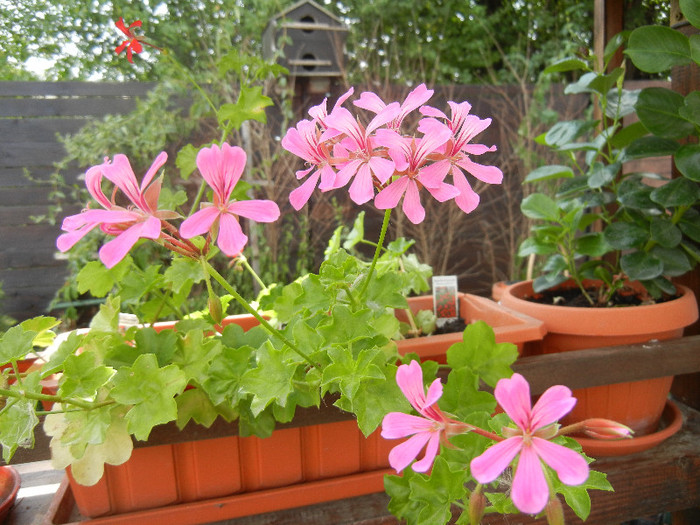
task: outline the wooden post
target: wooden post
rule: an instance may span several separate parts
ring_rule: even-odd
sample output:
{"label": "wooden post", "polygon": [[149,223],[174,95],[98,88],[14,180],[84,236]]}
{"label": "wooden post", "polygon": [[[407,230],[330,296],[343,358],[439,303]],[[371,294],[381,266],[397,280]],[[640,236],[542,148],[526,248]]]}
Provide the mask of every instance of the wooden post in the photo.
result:
{"label": "wooden post", "polygon": [[[616,34],[623,30],[624,26],[624,4],[623,0],[595,0],[594,5],[594,52],[597,58],[597,70],[602,72],[604,58],[603,58],[605,46]],[[611,61],[608,69],[611,70],[621,65],[623,56],[621,50],[619,50]]]}
{"label": "wooden post", "polygon": [[[686,404],[700,410],[700,373],[677,375],[671,393]],[[700,69],[694,62],[688,65],[673,67],[672,72],[672,89],[685,96],[693,91],[700,90]],[[678,0],[671,0],[671,26],[685,35],[697,34],[698,30],[688,23],[681,13]],[[700,265],[695,270],[674,280],[691,288],[699,299],[700,297]],[[685,330],[686,335],[700,334],[700,320]],[[673,166],[673,176],[679,176],[678,170]]]}

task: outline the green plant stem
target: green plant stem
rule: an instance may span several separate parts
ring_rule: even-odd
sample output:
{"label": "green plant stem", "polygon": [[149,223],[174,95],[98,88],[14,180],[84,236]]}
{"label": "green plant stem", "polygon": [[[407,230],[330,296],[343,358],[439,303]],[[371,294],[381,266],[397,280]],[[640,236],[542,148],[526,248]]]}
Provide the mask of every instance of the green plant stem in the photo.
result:
{"label": "green plant stem", "polygon": [[206,93],[190,74],[172,55],[169,51],[163,49],[163,55],[165,55],[168,59],[183,76],[198,90],[215,114],[218,112],[217,108],[209,97]]}
{"label": "green plant stem", "polygon": [[382,249],[386,233],[388,228],[391,212],[391,208],[385,210],[385,213],[379,237],[371,264],[366,278],[364,282],[360,293],[360,297],[363,297],[368,287],[372,277],[379,257]]}
{"label": "green plant stem", "polygon": [[314,368],[318,368],[318,364],[313,361],[310,356],[301,350],[278,330],[274,327],[249,304],[225,279],[221,274],[205,261],[205,267],[208,273],[249,313],[271,334],[278,338]]}
{"label": "green plant stem", "polygon": [[188,217],[192,215],[195,211],[196,212],[202,199],[207,186],[206,180],[202,179],[200,186],[196,195],[189,213]]}
{"label": "green plant stem", "polygon": [[247,257],[240,255],[238,260],[244,268],[248,271],[263,290],[267,288],[266,284],[262,280],[252,267],[247,261]]}
{"label": "green plant stem", "polygon": [[4,397],[21,399],[22,398],[40,401],[48,401],[56,403],[67,404],[73,405],[83,409],[89,410],[98,408],[109,405],[114,403],[114,401],[106,401],[98,403],[94,403],[71,399],[65,399],[60,396],[28,392],[21,390],[14,390],[0,389],[0,397]]}

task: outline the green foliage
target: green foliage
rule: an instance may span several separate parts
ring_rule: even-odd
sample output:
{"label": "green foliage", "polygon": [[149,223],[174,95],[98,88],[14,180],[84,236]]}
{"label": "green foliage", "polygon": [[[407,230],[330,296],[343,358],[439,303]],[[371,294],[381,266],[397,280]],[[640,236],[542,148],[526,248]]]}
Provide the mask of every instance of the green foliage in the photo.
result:
{"label": "green foliage", "polygon": [[[586,278],[601,279],[607,288],[597,297],[587,296],[592,304],[605,305],[625,279],[642,281],[651,296],[658,297],[663,293],[673,293],[674,288],[668,279],[688,272],[696,265],[698,216],[694,209],[700,201],[696,163],[699,151],[696,145],[681,145],[678,141],[700,133],[697,119],[700,95],[692,93],[686,97],[664,88],[652,88],[631,92],[622,88],[621,67],[607,73],[595,72],[584,59],[570,59],[551,66],[550,71],[579,70],[585,72],[578,81],[566,89],[570,93],[589,93],[607,119],[605,129],[594,120],[559,122],[539,140],[569,160],[570,166],[543,166],[528,175],[525,181],[550,183],[551,195],[536,193],[522,200],[521,211],[536,222],[529,237],[519,247],[519,256],[547,255],[542,275],[535,279],[535,290],[541,290],[558,284],[570,276],[580,285]],[[637,67],[651,73],[693,61],[689,39],[675,30],[646,25],[631,32],[625,53]],[[665,181],[653,174],[620,172],[626,161],[673,154],[682,176]],[[625,127],[621,119],[635,111],[641,121]],[[590,227],[595,221],[603,226],[601,231],[591,231]],[[617,38],[616,45],[625,39]]]}

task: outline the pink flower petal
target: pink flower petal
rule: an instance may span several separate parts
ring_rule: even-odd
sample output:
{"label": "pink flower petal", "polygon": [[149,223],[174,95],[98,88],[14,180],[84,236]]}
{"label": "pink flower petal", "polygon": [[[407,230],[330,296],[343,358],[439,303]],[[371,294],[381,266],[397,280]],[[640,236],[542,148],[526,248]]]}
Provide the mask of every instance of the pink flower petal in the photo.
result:
{"label": "pink flower petal", "polygon": [[494,393],[497,401],[507,414],[515,423],[519,427],[524,430],[527,430],[530,424],[531,404],[529,385],[522,375],[514,373],[510,379],[504,378],[498,381]]}
{"label": "pink flower petal", "polygon": [[474,191],[461,170],[457,166],[453,166],[452,173],[453,177],[453,181],[460,194],[455,198],[455,202],[462,211],[469,213],[476,209],[480,201],[479,195]]}
{"label": "pink flower petal", "polygon": [[476,163],[467,157],[463,157],[458,163],[459,166],[473,175],[473,176],[482,181],[491,184],[500,184],[503,179],[503,174],[501,170],[494,166],[487,166]]}
{"label": "pink flower petal", "polygon": [[408,185],[408,177],[401,177],[391,183],[377,194],[374,201],[375,205],[378,209],[386,209],[395,208],[398,204]]}
{"label": "pink flower petal", "polygon": [[208,148],[204,148],[199,151],[196,158],[196,164],[202,176],[222,202],[228,201],[233,190],[241,176],[245,167],[247,157],[245,151],[239,147],[232,147],[225,143],[220,147],[215,144]]}
{"label": "pink flower petal", "polygon": [[107,268],[112,268],[125,257],[128,252],[141,237],[154,238],[151,226],[147,223],[137,223],[124,231],[112,240],[103,245],[99,251],[100,260],[104,263]]}
{"label": "pink flower petal", "polygon": [[392,439],[403,438],[421,432],[428,432],[433,428],[434,422],[423,417],[397,412],[392,412],[383,417],[381,436],[386,439]]}
{"label": "pink flower petal", "polygon": [[184,239],[188,239],[208,232],[221,213],[219,209],[213,206],[208,206],[196,212],[186,219],[180,226],[180,233]]}
{"label": "pink flower petal", "polygon": [[359,168],[349,189],[349,194],[352,200],[357,204],[363,204],[374,198],[374,189],[370,167],[367,163],[363,163]]}
{"label": "pink flower petal", "polygon": [[419,171],[419,181],[427,188],[438,188],[448,174],[451,167],[449,160],[441,160],[425,166]]}
{"label": "pink flower petal", "polygon": [[419,191],[415,181],[409,180],[407,185],[405,194],[404,196],[402,209],[409,220],[414,224],[419,224],[425,219],[425,210],[420,201]]}
{"label": "pink flower petal", "polygon": [[532,437],[532,446],[541,459],[550,467],[557,472],[557,474],[562,483],[569,485],[579,485],[583,483],[588,479],[589,473],[589,467],[585,459],[578,453],[573,450],[568,448],[537,437]]}
{"label": "pink flower petal", "polygon": [[412,361],[407,365],[402,365],[398,367],[396,375],[396,381],[403,394],[415,409],[419,411],[425,406],[425,391],[423,381],[422,369],[420,365],[417,361]]}
{"label": "pink flower petal", "polygon": [[280,210],[276,203],[270,200],[247,200],[245,201],[238,201],[230,203],[227,208],[230,213],[248,218],[260,222],[272,222],[278,219],[280,215]]}
{"label": "pink flower petal", "polygon": [[539,458],[535,451],[530,446],[524,446],[521,451],[512,484],[511,497],[514,504],[521,512],[528,514],[537,514],[543,510],[549,498],[549,488],[545,479],[542,466]]}
{"label": "pink flower petal", "polygon": [[357,100],[353,101],[353,104],[358,107],[377,113],[381,111],[386,105],[379,96],[372,92],[363,92]]}
{"label": "pink flower petal", "polygon": [[369,165],[375,177],[376,177],[382,185],[394,174],[395,166],[393,160],[385,159],[380,157],[372,156],[369,161]]}
{"label": "pink flower petal", "polygon": [[492,482],[509,466],[511,462],[522,448],[522,437],[516,436],[500,442],[492,446],[479,456],[473,459],[470,464],[471,475],[479,482],[483,484]]}
{"label": "pink flower petal", "polygon": [[398,445],[391,450],[389,454],[389,464],[399,473],[411,463],[418,455],[431,437],[431,433],[426,432],[422,432],[414,435],[404,442]]}
{"label": "pink flower petal", "polygon": [[433,198],[434,198],[439,202],[444,202],[448,200],[452,199],[460,195],[459,191],[456,187],[451,185],[447,183],[442,183],[436,188],[426,186],[426,188]]}
{"label": "pink flower petal", "polygon": [[328,191],[335,188],[336,180],[336,173],[330,165],[324,164],[321,170],[321,174],[319,188],[322,191]]}
{"label": "pink flower petal", "polygon": [[340,188],[345,186],[348,182],[356,173],[363,161],[358,159],[354,159],[344,165],[336,174],[334,183],[332,189]]}
{"label": "pink flower petal", "polygon": [[217,244],[223,253],[231,257],[239,255],[247,242],[248,238],[243,232],[237,219],[232,215],[228,213],[222,213],[219,220],[219,230],[217,240]]}
{"label": "pink flower petal", "polygon": [[106,162],[101,166],[102,174],[122,191],[129,199],[132,203],[144,210],[141,195],[141,191],[137,182],[135,175],[128,159],[125,155],[121,154],[115,155],[112,163]]}
{"label": "pink flower petal", "polygon": [[307,203],[316,186],[320,176],[320,170],[316,170],[313,174],[309,176],[305,182],[301,186],[290,192],[289,200],[293,207],[298,211]]}
{"label": "pink flower petal", "polygon": [[[419,111],[422,114],[428,117],[448,119],[445,113],[438,109],[431,106],[422,106]],[[420,123],[419,121],[418,130],[419,132],[423,133],[424,131],[420,129]]]}
{"label": "pink flower petal", "polygon": [[549,425],[557,421],[572,410],[576,403],[576,398],[572,397],[572,393],[570,389],[562,385],[557,385],[549,388],[543,393],[535,404],[532,410],[530,424],[533,431],[536,429]]}
{"label": "pink flower petal", "polygon": [[86,171],[85,178],[86,186],[89,192],[96,201],[106,209],[110,209],[113,205],[110,201],[104,194],[101,188],[102,176],[102,165],[98,166],[93,166]]}
{"label": "pink flower petal", "polygon": [[429,440],[427,444],[423,458],[412,465],[412,469],[416,472],[427,472],[431,467],[434,461],[436,455],[439,450],[440,438],[440,432],[432,432]]}
{"label": "pink flower petal", "polygon": [[167,153],[163,150],[156,158],[152,164],[142,180],[140,189],[142,193],[149,185],[154,177],[166,161],[168,157]]}

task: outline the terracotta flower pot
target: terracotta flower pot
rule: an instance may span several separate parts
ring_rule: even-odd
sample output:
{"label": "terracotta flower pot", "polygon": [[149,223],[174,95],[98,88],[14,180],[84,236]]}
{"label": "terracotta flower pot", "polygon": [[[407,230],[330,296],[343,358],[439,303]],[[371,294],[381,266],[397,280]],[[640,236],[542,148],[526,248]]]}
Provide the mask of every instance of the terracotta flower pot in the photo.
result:
{"label": "terracotta flower pot", "polygon": [[[366,439],[360,432],[355,421],[338,422],[275,430],[270,438],[232,436],[134,449],[131,459],[119,466],[106,465],[104,475],[95,486],[83,486],[74,481],[68,469],[71,491],[80,514],[87,517],[124,514],[125,523],[137,523],[136,518],[158,517],[158,508],[197,520],[217,521],[383,491],[383,475],[393,471],[388,468],[388,452],[395,443],[382,439],[377,431]],[[204,505],[215,501],[221,505]]]}
{"label": "terracotta flower pot", "polygon": [[[467,324],[481,320],[493,328],[497,343],[508,342],[516,344],[520,352],[526,342],[537,341],[541,340],[545,333],[545,325],[542,321],[499,304],[487,298],[465,293],[459,293],[459,315]],[[423,360],[431,359],[442,364],[446,364],[446,351],[451,345],[462,341],[462,332],[455,332],[401,340],[397,342],[399,354],[416,353]],[[433,310],[433,297],[430,295],[408,298],[409,305],[413,313],[423,310]],[[407,316],[404,311],[396,310],[396,317],[403,322],[407,322]]]}
{"label": "terracotta flower pot", "polygon": [[14,504],[20,487],[21,481],[20,476],[16,469],[10,466],[0,466],[0,523],[3,523],[10,510]]}
{"label": "terracotta flower pot", "polygon": [[[540,304],[525,299],[533,295],[532,281],[526,281],[507,287],[501,298],[501,304],[545,322],[547,333],[541,341],[529,346],[528,354],[553,353],[637,343],[681,337],[684,328],[697,320],[698,314],[697,302],[692,291],[685,286],[678,286],[681,296],[674,300],[652,305],[611,308],[566,307]],[[573,394],[578,400],[574,410],[562,421],[567,424],[591,417],[601,417],[616,420],[632,428],[638,436],[656,431],[674,377],[669,376],[649,380],[615,384],[576,390]],[[562,286],[574,286],[572,282]]]}
{"label": "terracotta flower pot", "polygon": [[[124,514],[124,523],[151,523],[150,519],[164,519],[172,513],[189,522],[215,521],[367,494],[383,491],[383,475],[394,471],[389,469],[388,454],[395,443],[382,439],[378,429],[366,439],[353,420],[278,429],[268,438],[230,436],[187,442],[136,448],[127,462],[119,466],[105,465],[104,475],[96,485],[86,486],[78,484],[67,469],[71,492],[80,514],[86,517],[113,515],[116,521]],[[259,323],[249,314],[226,317],[220,325],[237,324],[247,330]],[[164,322],[153,325],[157,331],[174,328],[175,322]]]}

